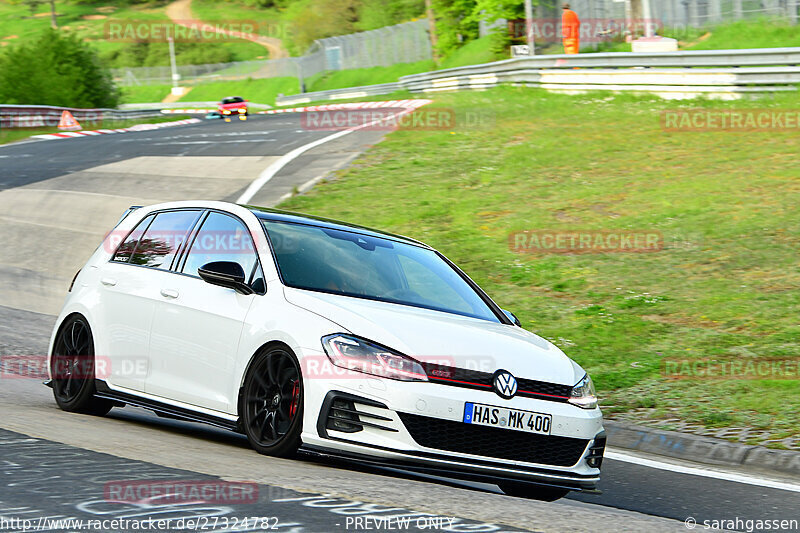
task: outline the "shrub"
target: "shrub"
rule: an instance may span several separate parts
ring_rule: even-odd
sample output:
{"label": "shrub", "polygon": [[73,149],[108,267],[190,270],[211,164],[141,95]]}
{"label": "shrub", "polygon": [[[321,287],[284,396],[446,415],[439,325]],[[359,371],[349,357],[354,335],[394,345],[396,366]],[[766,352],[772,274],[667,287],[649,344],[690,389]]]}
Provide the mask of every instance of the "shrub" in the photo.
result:
{"label": "shrub", "polygon": [[33,104],[88,108],[95,107],[114,107],[118,104],[119,94],[108,72],[102,67],[95,51],[75,36],[55,30],[47,29],[33,42],[10,48],[0,59],[0,102],[11,104]]}

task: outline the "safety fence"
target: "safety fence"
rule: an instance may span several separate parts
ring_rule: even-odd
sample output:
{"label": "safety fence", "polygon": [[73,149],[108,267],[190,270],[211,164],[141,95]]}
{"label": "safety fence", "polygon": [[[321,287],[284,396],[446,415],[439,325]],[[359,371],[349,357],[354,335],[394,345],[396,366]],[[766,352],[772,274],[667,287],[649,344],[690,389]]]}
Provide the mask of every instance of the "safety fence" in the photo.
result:
{"label": "safety fence", "polygon": [[[300,57],[211,64],[177,66],[177,72],[180,84],[191,85],[204,82],[283,77],[307,78],[321,72],[371,67],[415,62],[433,58],[426,20],[418,20],[369,31],[318,40],[314,42],[305,55]],[[112,69],[112,75],[117,85],[124,86],[172,84],[171,67],[160,67],[139,67]]]}
{"label": "safety fence", "polygon": [[[649,14],[644,12],[641,5],[623,0],[572,0],[569,5],[581,18],[582,49],[589,50],[599,43],[623,36],[630,32],[641,32],[646,26],[678,38],[691,35],[693,29],[752,19],[780,19],[795,24],[800,20],[800,0],[649,0],[650,9]],[[560,25],[562,0],[541,0],[534,8],[533,32],[537,46],[559,43],[562,35]],[[508,27],[512,34],[518,37],[525,37],[525,21],[500,19],[492,22],[481,22],[480,33],[483,37],[496,29]]]}

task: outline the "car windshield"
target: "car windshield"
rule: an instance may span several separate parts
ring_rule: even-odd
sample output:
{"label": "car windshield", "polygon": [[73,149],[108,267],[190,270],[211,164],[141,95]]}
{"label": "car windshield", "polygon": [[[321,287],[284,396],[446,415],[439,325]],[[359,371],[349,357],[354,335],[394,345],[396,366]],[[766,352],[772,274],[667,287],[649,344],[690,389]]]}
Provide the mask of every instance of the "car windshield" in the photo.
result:
{"label": "car windshield", "polygon": [[244,101],[243,98],[239,97],[227,97],[229,98],[225,98],[222,100],[222,104],[227,104],[240,103]]}
{"label": "car windshield", "polygon": [[291,287],[413,306],[498,322],[498,318],[489,306],[457,272],[435,252],[423,247],[347,231],[278,221],[262,221],[271,243],[283,282]]}

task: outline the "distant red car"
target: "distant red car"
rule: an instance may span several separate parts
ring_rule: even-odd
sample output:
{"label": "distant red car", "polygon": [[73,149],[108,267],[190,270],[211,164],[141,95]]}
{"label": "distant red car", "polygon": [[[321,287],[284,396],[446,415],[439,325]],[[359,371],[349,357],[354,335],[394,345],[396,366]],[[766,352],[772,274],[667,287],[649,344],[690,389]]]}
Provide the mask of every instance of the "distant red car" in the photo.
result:
{"label": "distant red car", "polygon": [[249,114],[247,103],[248,101],[238,96],[230,96],[222,99],[218,106],[218,110],[222,117],[228,120],[234,116],[239,116],[240,119],[244,120]]}

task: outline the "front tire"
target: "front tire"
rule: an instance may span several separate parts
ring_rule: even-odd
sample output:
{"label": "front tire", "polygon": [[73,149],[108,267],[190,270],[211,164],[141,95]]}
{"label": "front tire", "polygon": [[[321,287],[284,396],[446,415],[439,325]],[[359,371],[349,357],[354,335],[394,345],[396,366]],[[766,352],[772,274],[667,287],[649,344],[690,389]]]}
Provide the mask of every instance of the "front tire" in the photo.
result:
{"label": "front tire", "polygon": [[570,491],[566,489],[553,488],[544,486],[519,482],[508,481],[497,484],[506,495],[512,496],[549,502],[553,502],[566,496]]}
{"label": "front tire", "polygon": [[57,404],[64,411],[102,416],[108,413],[113,406],[111,401],[95,398],[95,358],[92,332],[86,319],[80,315],[72,315],[64,321],[56,338],[51,358],[50,367],[54,397]]}
{"label": "front tire", "polygon": [[303,391],[302,374],[296,357],[285,347],[274,347],[257,356],[245,378],[240,409],[243,429],[251,445],[258,453],[279,457],[292,457],[301,445],[303,405]]}

